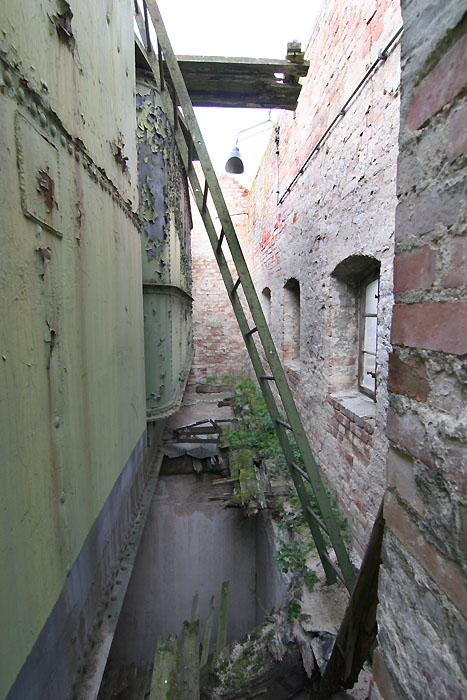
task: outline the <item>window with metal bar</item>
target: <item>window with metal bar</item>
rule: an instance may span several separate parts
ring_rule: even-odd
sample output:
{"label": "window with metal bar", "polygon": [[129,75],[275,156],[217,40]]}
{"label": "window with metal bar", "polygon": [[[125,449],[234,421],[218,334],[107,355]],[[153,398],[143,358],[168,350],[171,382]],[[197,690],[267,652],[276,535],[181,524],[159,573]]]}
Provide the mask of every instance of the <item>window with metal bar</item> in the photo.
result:
{"label": "window with metal bar", "polygon": [[377,339],[377,316],[379,293],[379,278],[374,275],[363,280],[360,286],[360,313],[359,336],[359,370],[358,374],[359,390],[375,399],[376,393],[376,375],[377,365],[376,361]]}

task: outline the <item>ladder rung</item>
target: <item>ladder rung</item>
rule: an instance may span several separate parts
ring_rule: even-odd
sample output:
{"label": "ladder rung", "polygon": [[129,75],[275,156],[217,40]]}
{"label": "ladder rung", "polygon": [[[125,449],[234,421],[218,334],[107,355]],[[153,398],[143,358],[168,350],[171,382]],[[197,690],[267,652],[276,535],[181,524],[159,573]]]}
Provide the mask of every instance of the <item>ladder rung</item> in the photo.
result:
{"label": "ladder rung", "polygon": [[291,462],[290,465],[306,480],[311,483],[310,477],[309,477],[307,473],[298,466],[295,462]]}
{"label": "ladder rung", "polygon": [[203,213],[206,211],[207,200],[208,192],[209,190],[207,181],[206,180],[205,185],[203,197],[202,209]]}
{"label": "ladder rung", "polygon": [[257,327],[254,327],[245,333],[245,337],[247,337],[253,334],[258,331]]}
{"label": "ladder rung", "polygon": [[158,60],[159,64],[160,82],[161,91],[164,91],[165,89],[164,69],[162,51],[159,41],[158,42]]}
{"label": "ladder rung", "polygon": [[329,534],[326,526],[322,520],[319,517],[313,510],[310,506],[306,506],[306,510],[309,514],[327,534]]}
{"label": "ladder rung", "polygon": [[266,380],[271,381],[275,380],[275,377],[272,375],[261,375],[260,378],[262,380]]}
{"label": "ladder rung", "polygon": [[224,229],[222,228],[218,241],[217,246],[217,253],[219,252],[222,245],[223,240],[225,235],[224,233]]}
{"label": "ladder rung", "polygon": [[241,280],[239,276],[233,286],[232,291],[231,289],[230,296],[231,296],[235,293],[238,287],[241,283]]}
{"label": "ladder rung", "polygon": [[334,563],[330,558],[327,552],[322,552],[321,551],[320,556],[324,558],[329,564],[343,584],[346,585],[345,579],[344,578],[340,570]]}
{"label": "ladder rung", "polygon": [[174,118],[174,125],[173,127],[175,131],[177,130],[178,126],[178,103],[177,94],[175,88],[173,88],[172,100],[173,104]]}
{"label": "ladder rung", "polygon": [[190,135],[188,135],[188,156],[189,154],[188,161],[188,167],[190,170],[193,166],[192,167],[193,159],[193,143],[192,139]]}
{"label": "ladder rung", "polygon": [[[149,27],[148,12],[147,7],[146,0],[143,0],[144,21],[146,38],[146,49],[149,54],[152,50],[152,47],[150,38]],[[137,8],[137,4],[135,4],[136,9]]]}
{"label": "ladder rung", "polygon": [[292,431],[292,427],[287,423],[284,421],[280,419],[276,419],[275,422],[281,425],[287,429]]}

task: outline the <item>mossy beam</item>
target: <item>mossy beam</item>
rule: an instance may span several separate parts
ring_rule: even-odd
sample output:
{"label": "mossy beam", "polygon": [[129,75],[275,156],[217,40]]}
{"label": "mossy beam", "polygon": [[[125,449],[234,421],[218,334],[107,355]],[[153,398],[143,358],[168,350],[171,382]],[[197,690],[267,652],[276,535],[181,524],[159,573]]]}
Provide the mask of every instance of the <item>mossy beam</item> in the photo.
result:
{"label": "mossy beam", "polygon": [[202,649],[200,664],[200,671],[207,665],[208,661],[209,650],[212,632],[214,610],[214,606],[215,596],[213,595],[210,600],[209,611],[206,623],[205,632]]}
{"label": "mossy beam", "polygon": [[[182,108],[185,122],[192,137],[216,208],[225,238],[228,243],[256,327],[292,430],[294,435],[338,560],[348,591],[353,589],[355,574],[336,521],[290,389],[257,295],[220,187],[200,131],[186,87],[155,1],[147,0],[147,4],[179,102]],[[203,211],[203,196],[198,180],[188,161],[188,148],[179,128],[175,134],[194,194],[197,205],[203,219],[227,289],[232,289],[233,282],[221,249],[218,249],[218,239],[208,211]],[[262,363],[251,335],[237,294],[230,297],[257,376],[265,375]],[[259,382],[272,417],[288,463],[293,461],[292,449],[282,426],[276,422],[280,419],[274,397],[268,383]],[[324,547],[318,525],[309,523],[319,551]],[[302,479],[291,467],[291,472],[301,500],[300,492],[305,489]],[[335,580],[335,574],[326,558],[321,557],[328,579]]]}
{"label": "mossy beam", "polygon": [[177,637],[174,635],[170,635],[167,640],[160,642],[157,647],[155,657],[150,692],[149,700],[172,700],[178,696],[178,671],[179,661]]}

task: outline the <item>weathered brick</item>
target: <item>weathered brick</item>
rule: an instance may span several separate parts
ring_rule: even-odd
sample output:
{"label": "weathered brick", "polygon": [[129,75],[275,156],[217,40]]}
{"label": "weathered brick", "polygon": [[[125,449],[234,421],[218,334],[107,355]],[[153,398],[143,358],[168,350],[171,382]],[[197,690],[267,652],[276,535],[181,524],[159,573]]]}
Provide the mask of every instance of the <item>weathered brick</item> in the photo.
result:
{"label": "weathered brick", "polygon": [[467,105],[464,106],[452,113],[448,125],[448,145],[447,150],[449,158],[451,162],[461,155],[467,152]]}
{"label": "weathered brick", "polygon": [[454,288],[467,284],[467,237],[458,237],[448,240],[445,247],[446,258],[445,271],[441,281],[444,288]]}
{"label": "weathered brick", "polygon": [[429,247],[425,246],[412,252],[395,256],[394,265],[394,293],[408,290],[429,289],[432,285],[435,279],[436,259],[436,251]]}
{"label": "weathered brick", "polygon": [[433,458],[430,449],[425,429],[419,418],[410,412],[400,416],[391,407],[388,412],[387,428],[386,431],[388,437],[395,445],[399,445],[402,449],[411,455],[423,461],[427,466],[434,467]]}
{"label": "weathered brick", "polygon": [[406,511],[402,508],[393,494],[388,491],[385,497],[384,514],[386,525],[415,557],[442,590],[452,601],[463,615],[467,618],[467,598],[463,573],[455,563],[447,559],[432,545],[426,539]]}
{"label": "weathered brick", "polygon": [[425,510],[423,500],[418,490],[415,478],[415,468],[413,459],[390,447],[387,460],[387,469],[386,471],[387,485],[396,489],[400,496],[416,510],[422,515]]}
{"label": "weathered brick", "polygon": [[467,354],[467,334],[465,330],[467,326],[467,299],[448,302],[417,304],[396,304],[393,309],[393,315],[391,333],[391,344],[396,345],[403,345],[459,355]]}
{"label": "weathered brick", "polygon": [[434,230],[438,223],[447,227],[454,225],[458,219],[464,205],[466,194],[466,183],[462,180],[447,184],[441,192],[435,185],[426,188],[423,192],[411,195],[398,203],[396,210],[396,242],[405,244],[411,240],[409,236],[417,237]]}
{"label": "weathered brick", "polygon": [[425,402],[428,396],[429,390],[429,385],[424,366],[418,361],[414,359],[402,361],[396,353],[390,353],[389,358],[388,389],[391,393],[404,394],[420,402]]}
{"label": "weathered brick", "polygon": [[400,700],[399,693],[396,691],[390,675],[387,669],[379,647],[374,650],[373,659],[373,677],[377,685],[377,687],[384,700]]}
{"label": "weathered brick", "polygon": [[413,96],[406,119],[406,123],[409,129],[413,131],[424,125],[426,121],[454,98],[467,84],[467,35],[464,35],[441,59],[432,71],[424,78]]}

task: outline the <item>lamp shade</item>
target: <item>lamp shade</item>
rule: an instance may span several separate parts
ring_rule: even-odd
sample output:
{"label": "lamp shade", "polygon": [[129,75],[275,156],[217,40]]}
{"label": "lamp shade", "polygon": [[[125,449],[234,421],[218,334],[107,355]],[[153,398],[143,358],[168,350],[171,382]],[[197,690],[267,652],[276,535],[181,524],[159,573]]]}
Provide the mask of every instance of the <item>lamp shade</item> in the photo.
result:
{"label": "lamp shade", "polygon": [[240,152],[237,146],[235,146],[232,151],[227,161],[225,168],[226,172],[236,174],[240,174],[244,172],[244,166],[241,157]]}

